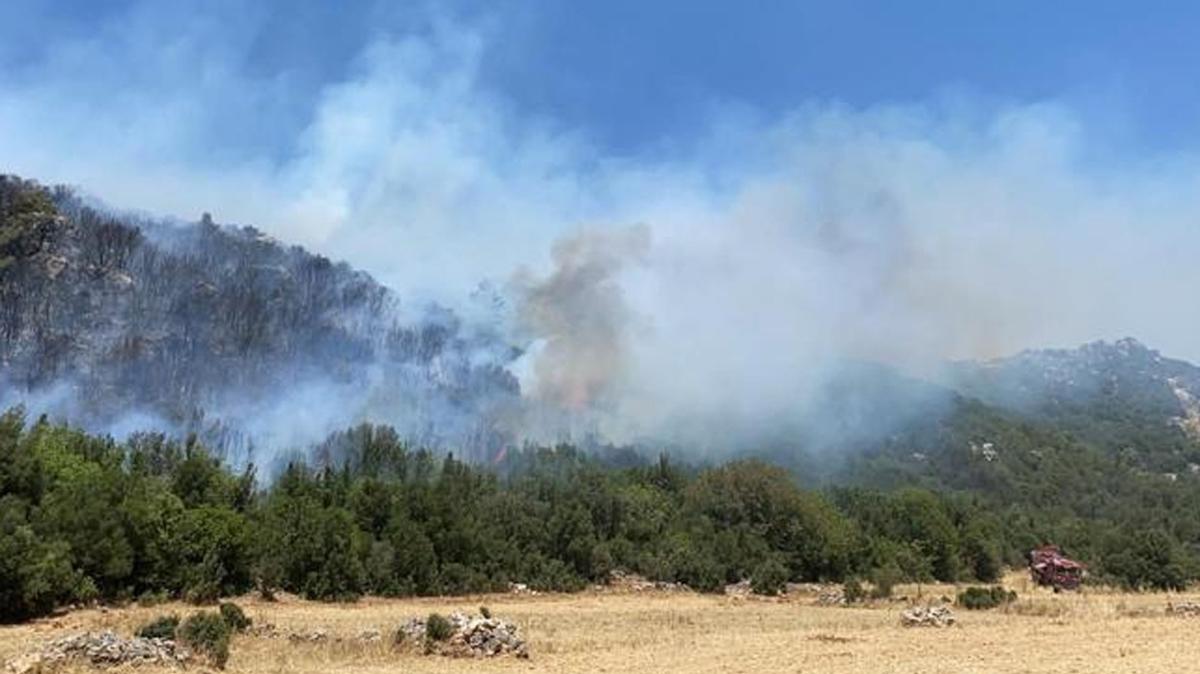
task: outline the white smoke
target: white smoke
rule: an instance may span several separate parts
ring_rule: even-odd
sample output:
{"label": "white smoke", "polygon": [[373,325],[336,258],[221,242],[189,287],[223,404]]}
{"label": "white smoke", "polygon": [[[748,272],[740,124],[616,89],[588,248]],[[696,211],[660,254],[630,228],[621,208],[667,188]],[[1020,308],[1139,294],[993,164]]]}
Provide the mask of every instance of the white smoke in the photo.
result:
{"label": "white smoke", "polygon": [[[1033,346],[1063,346],[1132,334],[1169,354],[1196,359],[1200,313],[1191,309],[1200,271],[1193,258],[1200,247],[1200,164],[1193,155],[1104,160],[1103,139],[1090,136],[1085,114],[1050,103],[973,110],[960,102],[855,109],[819,102],[772,121],[717,118],[706,135],[670,157],[613,157],[588,144],[584,134],[526,117],[478,77],[490,43],[484,34],[441,23],[433,33],[371,44],[346,79],[325,88],[286,159],[243,157],[219,163],[196,152],[208,110],[259,85],[218,45],[206,44],[211,79],[195,94],[176,82],[178,58],[147,76],[163,88],[130,89],[100,105],[64,106],[75,97],[69,76],[95,45],[76,45],[75,57],[47,65],[35,84],[6,82],[0,89],[0,153],[9,171],[79,184],[117,204],[189,216],[211,209],[223,220],[247,222],[365,268],[401,291],[455,301],[483,278],[515,290],[517,332],[532,349],[522,373],[531,396],[561,399],[567,407],[597,400],[601,428],[615,438],[708,436],[722,428],[750,426],[799,414],[818,397],[833,368],[845,360],[882,361],[927,374],[948,358],[990,357]],[[543,291],[578,267],[571,247],[587,237],[616,237],[641,222],[640,242],[562,295]],[[168,48],[149,30],[129,58]],[[256,88],[267,109],[282,103]]]}

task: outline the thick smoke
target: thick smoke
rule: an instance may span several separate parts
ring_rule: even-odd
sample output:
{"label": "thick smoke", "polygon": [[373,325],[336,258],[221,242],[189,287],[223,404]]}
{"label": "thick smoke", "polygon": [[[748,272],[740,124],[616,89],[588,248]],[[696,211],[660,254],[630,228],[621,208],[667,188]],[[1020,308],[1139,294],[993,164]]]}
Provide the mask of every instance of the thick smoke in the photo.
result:
{"label": "thick smoke", "polygon": [[520,299],[517,319],[520,326],[537,345],[527,393],[536,398],[575,412],[610,404],[623,376],[628,374],[629,325],[632,319],[616,277],[622,269],[642,258],[648,245],[648,230],[642,226],[627,230],[587,231],[557,242],[553,251],[555,269],[547,278],[537,279],[525,271],[517,275],[512,287]]}
{"label": "thick smoke", "polygon": [[[363,267],[393,287],[457,304],[481,279],[508,290],[512,336],[527,356],[515,367],[528,401],[564,412],[526,413],[526,433],[549,418],[624,440],[677,440],[722,447],[758,443],[768,428],[783,436],[827,407],[828,389],[856,362],[882,362],[919,375],[936,375],[945,359],[991,357],[1037,346],[1064,346],[1132,334],[1169,354],[1196,359],[1200,314],[1190,309],[1200,276],[1193,252],[1200,249],[1200,164],[1193,155],[1113,158],[1088,128],[1088,113],[1053,104],[984,106],[961,100],[860,109],[821,102],[770,120],[729,111],[700,138],[657,156],[612,157],[590,146],[584,135],[524,116],[478,79],[489,40],[477,33],[444,24],[430,35],[377,42],[364,50],[353,70],[321,92],[285,157],[212,158],[206,133],[221,98],[246,89],[270,98],[219,41],[178,41],[169,47],[152,30],[136,37],[142,46],[126,55],[155,87],[129,104],[78,107],[70,77],[95,45],[81,45],[67,63],[46,63],[36,85],[8,82],[0,88],[0,152],[17,172],[76,183],[121,205],[185,214],[210,210]],[[199,94],[179,76],[179,55],[200,44],[216,66]],[[132,134],[156,106],[194,110]],[[99,79],[116,81],[123,52],[107,44]],[[159,73],[145,55],[157,46],[173,56]]]}
{"label": "thick smoke", "polygon": [[620,284],[621,272],[642,262],[649,244],[649,232],[643,225],[624,229],[585,230],[558,241],[553,248],[554,269],[542,278],[525,269],[517,271],[508,288],[517,301],[513,327],[516,340],[530,345],[522,359],[514,364],[528,402],[516,435],[543,440],[562,439],[604,433],[599,424],[611,417],[625,392],[631,372],[631,342],[637,319],[631,312]]}

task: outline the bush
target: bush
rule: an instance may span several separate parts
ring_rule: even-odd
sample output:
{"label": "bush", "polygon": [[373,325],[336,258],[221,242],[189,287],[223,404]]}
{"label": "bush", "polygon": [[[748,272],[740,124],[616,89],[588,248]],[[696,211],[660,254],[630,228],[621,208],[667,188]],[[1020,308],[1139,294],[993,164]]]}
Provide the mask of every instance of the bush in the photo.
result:
{"label": "bush", "polygon": [[440,642],[449,639],[453,634],[454,628],[450,620],[438,613],[432,613],[427,617],[426,624],[426,636],[428,640]]}
{"label": "bush", "polygon": [[490,610],[487,606],[480,606],[480,612],[481,616],[485,619],[489,619],[493,616]]}
{"label": "bush", "polygon": [[775,559],[768,559],[760,564],[751,575],[751,589],[755,594],[775,596],[783,593],[786,589],[786,584],[788,580],[788,572],[785,566]]}
{"label": "bush", "polygon": [[873,587],[871,591],[871,598],[876,599],[887,599],[892,597],[895,585],[899,582],[901,575],[899,568],[894,565],[889,565],[875,570],[872,574],[872,581]]}
{"label": "bush", "polygon": [[252,620],[246,616],[240,606],[231,602],[222,602],[219,607],[220,615],[232,631],[237,632],[243,632],[252,624]]}
{"label": "bush", "polygon": [[135,634],[139,637],[153,639],[174,639],[176,631],[180,623],[180,619],[178,615],[172,614],[167,615],[162,615],[152,621],[141,626]]}
{"label": "bush", "polygon": [[970,532],[963,543],[964,558],[972,574],[978,581],[987,583],[999,580],[1002,570],[999,552],[994,542],[978,532]]}
{"label": "bush", "polygon": [[724,588],[725,574],[715,558],[713,551],[706,546],[699,545],[692,541],[678,540],[673,542],[666,561],[670,572],[665,579],[684,584],[694,590],[701,592],[718,592]]}
{"label": "bush", "polygon": [[199,606],[204,605],[211,605],[217,603],[220,596],[220,586],[217,582],[211,581],[199,581],[185,589],[184,594],[184,600],[188,603]]}
{"label": "bush", "polygon": [[200,612],[192,615],[181,625],[178,632],[180,640],[198,653],[204,654],[214,666],[223,669],[228,659],[231,630],[224,618],[216,612]]}
{"label": "bush", "polygon": [[855,577],[851,577],[846,580],[843,585],[843,596],[847,604],[859,602],[866,598],[866,592],[859,579]]}
{"label": "bush", "polygon": [[960,606],[969,610],[982,610],[991,609],[1015,601],[1017,597],[1015,592],[1006,590],[1000,586],[991,586],[989,587],[969,587],[958,594],[956,603]]}
{"label": "bush", "polygon": [[142,607],[151,607],[167,603],[170,599],[170,595],[165,591],[160,591],[156,592],[146,591],[137,597],[137,604]]}

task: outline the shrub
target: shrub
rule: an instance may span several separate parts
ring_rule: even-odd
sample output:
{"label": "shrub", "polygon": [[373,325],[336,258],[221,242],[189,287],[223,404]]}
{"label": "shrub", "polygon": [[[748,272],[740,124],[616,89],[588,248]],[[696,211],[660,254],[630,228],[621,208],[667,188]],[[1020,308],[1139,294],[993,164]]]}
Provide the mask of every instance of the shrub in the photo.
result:
{"label": "shrub", "polygon": [[481,616],[485,619],[490,619],[492,616],[490,609],[486,606],[480,606],[480,612]]}
{"label": "shrub", "polygon": [[675,541],[667,559],[668,569],[670,569],[669,580],[685,584],[692,589],[701,592],[718,592],[724,588],[725,575],[712,550],[705,546],[684,540]]}
{"label": "shrub", "polygon": [[138,605],[142,607],[151,607],[163,604],[170,600],[170,596],[165,590],[156,592],[147,591],[138,596],[137,601]]}
{"label": "shrub", "polygon": [[224,602],[219,605],[220,615],[232,631],[237,632],[244,632],[252,623],[252,621],[237,604],[230,602]]}
{"label": "shrub", "polygon": [[896,565],[889,565],[875,570],[872,575],[872,581],[873,587],[871,591],[871,597],[874,599],[885,599],[892,598],[894,587],[899,581],[902,574]]}
{"label": "shrub", "polygon": [[778,595],[785,591],[788,578],[788,572],[785,566],[775,559],[768,559],[760,564],[753,572],[751,578],[751,589],[755,594],[768,595]]}
{"label": "shrub", "polygon": [[968,587],[957,595],[957,605],[970,610],[984,610],[994,608],[1015,601],[1017,597],[1015,592],[1006,590],[1000,586],[992,586],[988,587]]}
{"label": "shrub", "polygon": [[136,635],[143,638],[174,639],[176,631],[180,623],[180,619],[178,615],[172,614],[167,615],[162,615],[155,619],[143,625],[137,630]]}
{"label": "shrub", "polygon": [[843,585],[843,597],[848,604],[859,602],[866,598],[866,592],[859,579],[855,577],[851,577],[846,580]]}
{"label": "shrub", "polygon": [[448,640],[453,634],[454,628],[450,620],[438,613],[432,613],[427,617],[426,624],[426,635],[427,639],[438,642]]}
{"label": "shrub", "polygon": [[220,596],[220,588],[219,584],[213,581],[199,581],[194,584],[186,588],[184,592],[184,600],[188,603],[195,605],[209,605],[217,603]]}
{"label": "shrub", "polygon": [[988,583],[997,581],[1001,575],[1002,569],[1000,555],[994,542],[978,532],[969,532],[962,544],[965,561],[977,581]]}
{"label": "shrub", "polygon": [[180,640],[198,653],[203,653],[215,667],[223,669],[228,659],[231,629],[222,616],[215,612],[200,612],[192,615],[181,625],[178,632]]}

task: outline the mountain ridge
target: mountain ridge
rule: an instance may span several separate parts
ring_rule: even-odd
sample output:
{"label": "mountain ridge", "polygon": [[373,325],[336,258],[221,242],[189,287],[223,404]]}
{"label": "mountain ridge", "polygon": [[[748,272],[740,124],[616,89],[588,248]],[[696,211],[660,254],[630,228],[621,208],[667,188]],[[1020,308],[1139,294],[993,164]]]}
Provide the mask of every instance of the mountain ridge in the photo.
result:
{"label": "mountain ridge", "polygon": [[1113,455],[1124,453],[1137,457],[1153,470],[1180,471],[1200,463],[1200,433],[1200,367],[1183,360],[1170,358],[1130,337],[1111,342],[1097,341],[1072,349],[1027,350],[1013,356],[981,363],[955,363],[951,377],[955,389],[986,402],[1056,426],[1094,442]]}
{"label": "mountain ridge", "polygon": [[[414,438],[431,445],[446,443],[485,454],[502,441],[501,409],[519,398],[519,386],[505,367],[517,352],[486,324],[466,324],[453,311],[437,305],[402,308],[399,296],[364,273],[295,246],[285,247],[251,227],[219,226],[206,214],[199,222],[183,225],[112,215],[85,205],[71,189],[46,187],[13,177],[3,177],[0,184],[0,376],[8,382],[9,398],[38,399],[51,410],[118,429],[131,412],[184,433],[200,433],[208,443],[242,456],[267,439],[287,445],[300,440],[286,428],[322,414],[321,406],[344,405],[310,434],[312,439],[367,416],[396,425]],[[263,404],[294,397],[295,410]]]}

